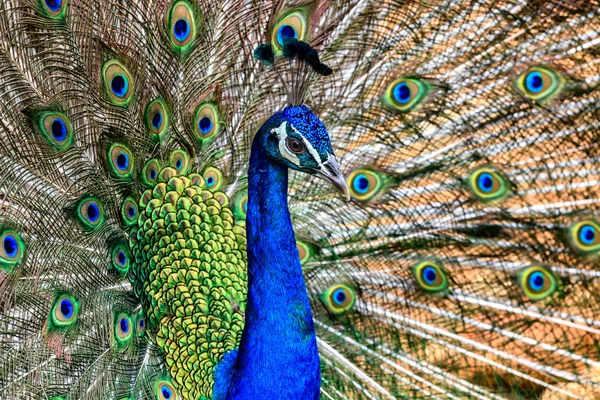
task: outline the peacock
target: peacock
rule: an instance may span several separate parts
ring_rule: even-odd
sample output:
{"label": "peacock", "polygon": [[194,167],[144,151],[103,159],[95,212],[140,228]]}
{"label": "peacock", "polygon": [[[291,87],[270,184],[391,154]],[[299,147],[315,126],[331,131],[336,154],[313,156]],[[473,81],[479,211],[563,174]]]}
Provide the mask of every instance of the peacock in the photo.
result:
{"label": "peacock", "polygon": [[600,169],[600,1],[591,0],[6,0],[0,2],[0,399],[195,399],[328,399],[600,399]]}

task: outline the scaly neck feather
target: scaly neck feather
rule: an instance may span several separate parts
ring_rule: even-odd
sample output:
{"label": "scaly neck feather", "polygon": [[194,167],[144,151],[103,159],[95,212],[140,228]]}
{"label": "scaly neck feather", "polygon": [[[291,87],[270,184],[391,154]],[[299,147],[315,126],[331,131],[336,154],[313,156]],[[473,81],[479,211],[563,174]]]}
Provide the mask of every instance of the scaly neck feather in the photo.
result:
{"label": "scaly neck feather", "polygon": [[320,380],[319,360],[313,321],[287,203],[288,169],[270,159],[266,151],[267,134],[279,119],[277,113],[261,129],[253,141],[249,171],[249,193],[247,217],[248,289],[248,298],[245,317],[245,326],[240,345],[234,375],[227,399],[318,399]]}

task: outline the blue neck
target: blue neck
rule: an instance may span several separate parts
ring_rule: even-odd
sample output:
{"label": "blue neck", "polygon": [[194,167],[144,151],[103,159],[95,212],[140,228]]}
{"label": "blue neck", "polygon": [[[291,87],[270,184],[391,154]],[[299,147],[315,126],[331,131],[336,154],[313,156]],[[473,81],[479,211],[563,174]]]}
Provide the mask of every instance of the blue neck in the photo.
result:
{"label": "blue neck", "polygon": [[287,167],[277,164],[270,159],[266,151],[267,132],[280,120],[277,114],[263,126],[254,139],[250,158],[247,219],[248,297],[245,318],[245,325],[238,353],[234,376],[226,399],[304,399],[311,400],[319,398],[320,376],[319,360],[313,321],[287,203],[288,173]]}

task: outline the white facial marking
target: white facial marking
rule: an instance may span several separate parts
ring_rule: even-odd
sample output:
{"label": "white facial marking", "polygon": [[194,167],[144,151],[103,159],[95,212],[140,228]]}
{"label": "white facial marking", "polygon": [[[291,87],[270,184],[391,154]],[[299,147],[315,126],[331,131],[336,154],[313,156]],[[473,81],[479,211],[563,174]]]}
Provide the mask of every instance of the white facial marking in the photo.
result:
{"label": "white facial marking", "polygon": [[[288,149],[286,142],[287,136],[287,121],[283,121],[278,128],[274,128],[271,132],[276,134],[279,138],[278,147],[281,155],[286,159],[295,165],[300,167],[300,159]],[[309,153],[321,169],[322,163],[317,151],[305,137],[296,129],[290,125],[291,129],[299,135],[303,142],[306,148]]]}
{"label": "white facial marking", "polygon": [[299,134],[299,135],[302,139],[309,153],[313,158],[318,165],[319,169],[320,168],[322,167],[322,163],[319,154],[309,141],[305,139],[303,135],[291,125],[291,129],[295,132]]}
{"label": "white facial marking", "polygon": [[287,124],[287,121],[283,121],[279,127],[272,130],[272,133],[274,133],[278,136],[279,140],[278,146],[281,155],[286,159],[295,165],[299,167],[300,162],[299,158],[288,149],[286,144],[287,132],[286,128]]}

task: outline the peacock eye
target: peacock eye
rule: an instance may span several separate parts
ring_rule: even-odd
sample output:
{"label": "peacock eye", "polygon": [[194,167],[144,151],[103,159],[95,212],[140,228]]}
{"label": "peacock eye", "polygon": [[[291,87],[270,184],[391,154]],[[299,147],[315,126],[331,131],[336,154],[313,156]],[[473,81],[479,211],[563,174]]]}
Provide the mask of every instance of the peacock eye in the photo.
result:
{"label": "peacock eye", "polygon": [[192,8],[186,1],[178,1],[173,6],[170,14],[171,40],[177,50],[183,50],[189,46],[193,41],[196,31],[194,15]]}
{"label": "peacock eye", "polygon": [[497,171],[493,168],[487,167],[481,167],[472,172],[467,181],[467,185],[475,197],[485,202],[488,201],[500,200],[506,197],[509,193],[509,188],[506,179]]}
{"label": "peacock eye", "polygon": [[108,153],[109,169],[114,177],[130,180],[133,176],[134,158],[131,150],[122,144],[114,143],[109,149]]}
{"label": "peacock eye", "polygon": [[328,310],[332,315],[340,315],[352,309],[356,301],[356,295],[354,289],[345,284],[336,284],[325,290],[321,296],[321,299]]}
{"label": "peacock eye", "polygon": [[173,400],[177,399],[177,397],[176,392],[174,388],[171,384],[167,382],[161,381],[156,387],[157,395],[156,397],[160,400]]}
{"label": "peacock eye", "polygon": [[416,78],[408,78],[404,77],[395,80],[388,86],[385,92],[383,100],[385,104],[399,111],[406,112],[411,111],[421,103],[429,92],[430,88],[426,82]]}
{"label": "peacock eye", "polygon": [[539,103],[547,102],[558,95],[564,83],[564,80],[559,72],[547,67],[535,66],[528,69],[517,78],[517,88],[524,96]]}
{"label": "peacock eye", "polygon": [[306,17],[300,10],[289,14],[277,23],[274,28],[272,40],[272,44],[279,52],[283,47],[284,40],[288,38],[294,38],[299,40],[303,40],[306,33],[307,22]]}
{"label": "peacock eye", "polygon": [[546,268],[538,265],[525,268],[517,275],[518,284],[530,300],[535,301],[541,300],[553,294],[558,288],[557,278]]}
{"label": "peacock eye", "polygon": [[353,198],[360,201],[368,201],[374,199],[382,190],[384,186],[385,176],[384,174],[378,172],[365,169],[359,169],[350,174],[347,179],[347,183]]}
{"label": "peacock eye", "polygon": [[144,317],[144,313],[141,309],[136,316],[137,324],[136,328],[138,336],[142,336],[145,332],[146,326],[146,322]]}
{"label": "peacock eye", "polygon": [[423,261],[412,267],[412,271],[419,287],[424,291],[430,293],[439,293],[448,289],[448,281],[447,276],[441,265],[437,262],[433,261]]}
{"label": "peacock eye", "polygon": [[125,276],[130,268],[130,254],[128,249],[126,245],[121,243],[115,246],[112,252],[112,265],[113,269],[117,271],[121,276]]}
{"label": "peacock eye", "polygon": [[155,142],[160,142],[166,133],[167,131],[169,119],[165,102],[161,99],[156,99],[147,105],[145,116],[146,120],[146,124],[151,134],[151,139]]}
{"label": "peacock eye", "polygon": [[306,151],[304,144],[298,139],[297,138],[288,136],[286,139],[286,144],[288,148],[292,153],[297,154],[304,154]]}
{"label": "peacock eye", "polygon": [[66,0],[44,0],[40,3],[42,3],[44,9],[49,16],[53,18],[59,18],[65,15],[66,7]]}
{"label": "peacock eye", "polygon": [[56,112],[50,112],[42,115],[40,119],[39,128],[44,137],[49,140],[51,145],[58,150],[62,150],[67,148],[72,144],[73,134],[72,127],[70,121],[66,115]]}
{"label": "peacock eye", "polygon": [[77,215],[79,220],[84,227],[88,229],[95,229],[99,227],[104,221],[104,212],[102,207],[98,200],[92,197],[86,197],[81,199],[77,207]]}
{"label": "peacock eye", "polygon": [[219,119],[219,112],[217,106],[212,103],[204,103],[199,106],[195,116],[195,135],[198,141],[204,144],[208,143],[214,139],[218,133],[220,128]]}
{"label": "peacock eye", "polygon": [[136,202],[132,196],[126,198],[122,205],[121,212],[121,216],[124,224],[128,227],[133,225],[136,223],[138,215],[138,207]]}
{"label": "peacock eye", "polygon": [[0,267],[4,267],[5,269],[9,269],[20,261],[24,252],[25,245],[20,236],[15,232],[11,230],[0,231]]}
{"label": "peacock eye", "polygon": [[571,226],[569,230],[569,237],[574,249],[581,253],[590,254],[596,254],[600,249],[600,225],[594,220],[585,220]]}
{"label": "peacock eye", "polygon": [[217,169],[213,167],[208,167],[203,171],[203,176],[207,189],[213,192],[219,190],[223,185],[224,181],[223,174]]}
{"label": "peacock eye", "polygon": [[123,313],[118,313],[115,319],[115,325],[114,329],[115,337],[117,344],[122,345],[127,344],[130,340],[132,338],[131,319],[127,314]]}
{"label": "peacock eye", "polygon": [[157,159],[152,159],[147,162],[142,171],[141,176],[141,181],[144,186],[149,187],[154,187],[156,184],[158,179],[158,175],[160,168],[159,163]]}
{"label": "peacock eye", "polygon": [[129,72],[123,64],[115,60],[108,61],[103,67],[102,72],[103,78],[109,97],[114,104],[125,105],[131,100],[133,92],[133,80]]}
{"label": "peacock eye", "polygon": [[72,295],[64,294],[59,296],[54,302],[52,309],[51,317],[51,321],[55,327],[64,327],[72,325],[76,321],[78,314],[78,304],[76,300]]}
{"label": "peacock eye", "polygon": [[185,174],[189,169],[191,159],[187,152],[180,150],[174,150],[170,155],[169,159],[169,163],[171,167],[175,168],[178,174]]}

